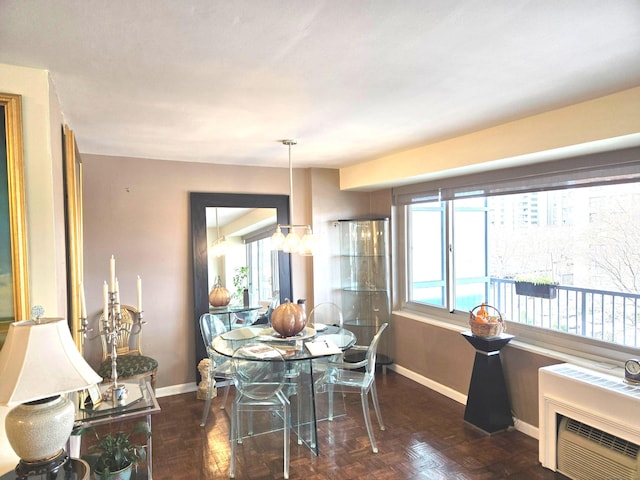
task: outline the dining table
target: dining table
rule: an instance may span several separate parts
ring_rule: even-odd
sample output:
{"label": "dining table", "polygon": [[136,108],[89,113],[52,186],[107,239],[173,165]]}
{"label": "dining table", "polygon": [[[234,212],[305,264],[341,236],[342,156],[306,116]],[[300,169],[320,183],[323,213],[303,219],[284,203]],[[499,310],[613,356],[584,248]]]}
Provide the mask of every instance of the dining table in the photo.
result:
{"label": "dining table", "polygon": [[[282,337],[268,325],[259,325],[246,327],[229,331],[214,338],[211,347],[216,353],[231,358],[239,347],[255,343],[258,349],[262,343],[276,348],[286,363],[288,371],[295,372],[297,401],[292,402],[292,429],[297,435],[299,444],[305,444],[316,455],[320,454],[317,439],[317,425],[319,420],[323,418],[323,413],[319,412],[314,387],[314,378],[325,368],[329,358],[340,354],[355,345],[357,339],[354,333],[342,327],[332,325],[316,324],[305,328],[298,335],[291,337]],[[272,357],[267,356],[259,361],[271,361]],[[255,360],[254,356],[246,360]]]}

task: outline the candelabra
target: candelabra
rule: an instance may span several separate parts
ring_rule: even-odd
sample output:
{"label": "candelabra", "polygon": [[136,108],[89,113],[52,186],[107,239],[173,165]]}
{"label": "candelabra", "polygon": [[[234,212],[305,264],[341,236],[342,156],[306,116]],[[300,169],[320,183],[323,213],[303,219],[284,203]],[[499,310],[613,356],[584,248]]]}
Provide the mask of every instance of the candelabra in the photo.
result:
{"label": "candelabra", "polygon": [[[100,332],[92,337],[88,337],[88,333],[94,330],[88,327],[84,294],[85,289],[81,288],[81,316],[82,326],[80,330],[86,338],[92,339],[103,335],[110,352],[111,362],[111,384],[102,394],[103,399],[117,405],[121,405],[125,403],[128,393],[126,386],[118,382],[117,364],[119,347],[128,347],[128,345],[120,345],[121,342],[128,342],[131,335],[138,335],[144,323],[141,302],[141,278],[137,277],[137,293],[138,307],[132,322],[124,320],[120,302],[119,284],[115,274],[115,260],[112,255],[110,263],[110,283],[104,282],[103,287],[103,297],[104,301]],[[129,310],[124,310],[127,315],[134,313]]]}

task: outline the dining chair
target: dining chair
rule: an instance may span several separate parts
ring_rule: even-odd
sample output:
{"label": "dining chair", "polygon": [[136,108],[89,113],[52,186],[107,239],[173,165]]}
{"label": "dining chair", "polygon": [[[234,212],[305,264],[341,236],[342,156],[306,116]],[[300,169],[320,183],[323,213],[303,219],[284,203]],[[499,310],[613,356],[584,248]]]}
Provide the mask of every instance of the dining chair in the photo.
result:
{"label": "dining chair", "polygon": [[256,322],[256,324],[264,324],[271,325],[271,315],[274,310],[279,306],[280,302],[280,298],[279,291],[276,291],[271,299],[268,304],[266,310],[263,314],[259,315],[259,317]]}
{"label": "dining chair", "polygon": [[[138,319],[138,310],[134,307],[126,305],[121,305],[120,324],[116,341],[116,351],[117,355],[116,370],[118,380],[122,380],[149,377],[151,385],[154,391],[158,366],[157,360],[142,353],[141,341],[142,337],[142,326]],[[97,373],[106,380],[110,380],[112,376],[112,348],[104,331],[105,327],[104,315],[100,315],[99,326],[102,348],[102,360]]]}
{"label": "dining chair", "polygon": [[314,307],[309,314],[308,318],[308,322],[311,326],[317,324],[332,325],[343,327],[343,316],[341,308],[333,302],[324,302],[316,305]]}
{"label": "dining chair", "polygon": [[203,313],[200,318],[200,327],[203,340],[210,360],[209,373],[209,378],[206,401],[200,426],[204,427],[206,423],[211,404],[216,377],[226,380],[226,384],[221,409],[225,408],[230,387],[233,377],[231,361],[229,358],[218,354],[213,350],[211,346],[213,339],[217,336],[227,332],[227,328],[222,320],[215,315],[208,313]]}
{"label": "dining chair", "polygon": [[[344,322],[341,308],[337,304],[330,302],[323,302],[314,306],[308,317],[308,325],[315,329],[315,324],[320,324],[329,326],[332,325],[342,328]],[[340,353],[327,358],[323,358],[314,360],[314,371],[318,373],[324,372],[327,366],[327,362],[338,362],[342,361],[344,353]]]}
{"label": "dining chair", "polygon": [[236,455],[236,444],[242,444],[241,423],[241,412],[249,412],[252,416],[255,411],[281,412],[284,426],[284,478],[289,479],[290,436],[289,432],[290,418],[290,404],[286,390],[287,380],[287,374],[286,363],[279,350],[269,345],[262,343],[250,343],[236,349],[231,360],[232,368],[236,390],[231,418],[230,444],[231,454],[229,476],[235,479]]}
{"label": "dining chair", "polygon": [[368,399],[370,391],[377,419],[381,430],[385,430],[380,411],[375,382],[375,373],[377,346],[384,331],[389,323],[383,323],[368,347],[356,345],[351,349],[366,350],[365,358],[361,361],[353,363],[344,361],[336,362],[330,361],[326,369],[315,383],[318,392],[329,391],[329,420],[333,418],[333,392],[352,393],[360,393],[364,419],[373,453],[379,453],[376,445],[371,423]]}

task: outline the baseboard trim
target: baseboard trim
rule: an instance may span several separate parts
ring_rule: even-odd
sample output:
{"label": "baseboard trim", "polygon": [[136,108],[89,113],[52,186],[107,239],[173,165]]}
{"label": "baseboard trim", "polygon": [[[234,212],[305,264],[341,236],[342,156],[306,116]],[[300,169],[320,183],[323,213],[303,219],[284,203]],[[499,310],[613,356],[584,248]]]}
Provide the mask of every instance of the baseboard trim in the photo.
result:
{"label": "baseboard trim", "polygon": [[197,391],[197,383],[189,383],[183,384],[170,386],[166,387],[158,388],[155,393],[157,398],[180,394],[188,393]]}

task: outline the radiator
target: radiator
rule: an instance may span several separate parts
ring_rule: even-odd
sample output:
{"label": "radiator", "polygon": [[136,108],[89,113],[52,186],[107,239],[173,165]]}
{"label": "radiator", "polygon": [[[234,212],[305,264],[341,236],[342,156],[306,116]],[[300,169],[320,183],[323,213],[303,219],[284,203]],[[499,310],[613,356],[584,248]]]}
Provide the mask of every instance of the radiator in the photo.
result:
{"label": "radiator", "polygon": [[557,461],[557,471],[562,474],[574,480],[638,480],[640,476],[639,462],[640,458],[639,454],[640,448],[637,444],[622,439],[590,426],[564,416],[560,423],[558,434]]}
{"label": "radiator", "polygon": [[[633,453],[634,447],[640,444],[640,387],[628,385],[619,377],[602,373],[571,364],[559,364],[539,369],[539,460],[544,467],[562,473],[570,478],[594,480],[598,478],[608,479],[639,479],[637,452]],[[626,445],[632,455],[620,456],[619,445]],[[601,477],[595,476],[598,467],[609,473]],[[617,476],[616,467],[627,473]]]}

